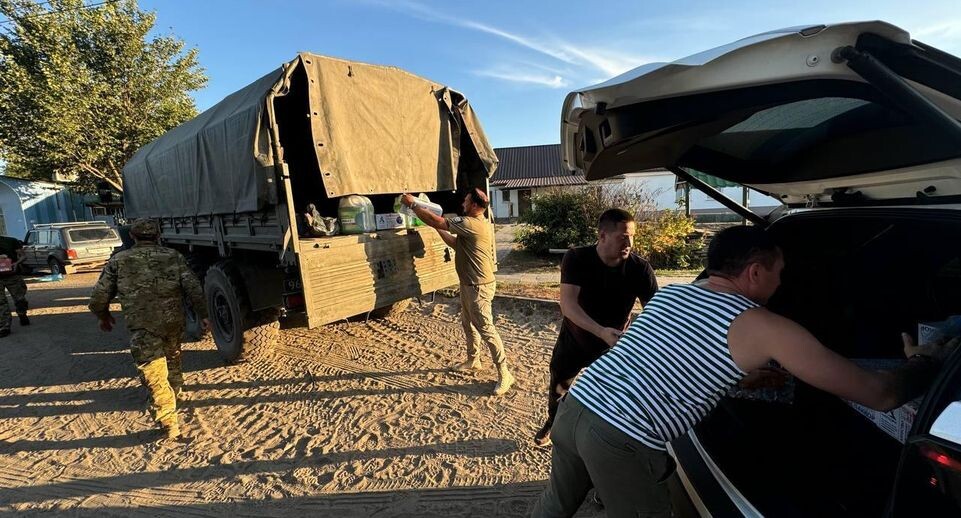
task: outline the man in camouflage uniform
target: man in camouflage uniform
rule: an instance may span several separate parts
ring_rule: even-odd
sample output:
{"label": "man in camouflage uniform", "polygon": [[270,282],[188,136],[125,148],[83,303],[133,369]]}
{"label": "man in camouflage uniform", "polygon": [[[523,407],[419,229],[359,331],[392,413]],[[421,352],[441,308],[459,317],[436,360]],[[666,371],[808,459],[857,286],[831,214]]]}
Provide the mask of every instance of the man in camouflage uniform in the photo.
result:
{"label": "man in camouflage uniform", "polygon": [[131,352],[141,374],[140,378],[150,393],[150,412],[170,440],[180,437],[179,421],[176,412],[176,403],[183,386],[180,340],[185,326],[183,299],[188,298],[205,330],[209,327],[207,310],[200,283],[179,252],[158,245],[159,227],[156,221],[149,219],[138,219],[131,226],[130,233],[135,243],[133,247],[117,254],[108,261],[90,297],[89,309],[99,318],[101,330],[111,331],[115,322],[109,311],[109,303],[116,295],[119,299],[127,326],[131,334]]}
{"label": "man in camouflage uniform", "polygon": [[6,236],[0,236],[0,255],[10,258],[12,270],[8,272],[0,272],[0,337],[7,337],[11,331],[11,322],[10,309],[4,289],[9,292],[14,302],[14,306],[18,315],[20,324],[24,326],[31,324],[27,315],[28,305],[26,298],[27,287],[22,276],[17,273],[18,265],[23,259],[20,253],[24,244],[18,239]]}

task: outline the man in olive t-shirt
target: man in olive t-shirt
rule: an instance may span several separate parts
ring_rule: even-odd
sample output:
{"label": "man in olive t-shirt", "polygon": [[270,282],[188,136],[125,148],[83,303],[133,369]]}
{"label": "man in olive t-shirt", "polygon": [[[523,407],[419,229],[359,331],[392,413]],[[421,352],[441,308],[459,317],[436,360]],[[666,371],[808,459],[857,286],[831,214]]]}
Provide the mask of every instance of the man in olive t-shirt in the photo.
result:
{"label": "man in olive t-shirt", "polygon": [[435,228],[441,237],[455,252],[455,267],[460,283],[460,290],[462,321],[467,341],[467,360],[454,368],[464,371],[477,371],[481,366],[477,344],[482,341],[487,347],[498,372],[498,381],[494,389],[494,395],[502,395],[508,391],[515,380],[507,365],[502,342],[493,322],[492,304],[496,286],[494,271],[493,226],[483,215],[489,204],[489,199],[481,189],[475,188],[467,193],[462,203],[463,217],[439,217],[418,204],[416,199],[408,194],[403,194],[402,201],[427,225]]}

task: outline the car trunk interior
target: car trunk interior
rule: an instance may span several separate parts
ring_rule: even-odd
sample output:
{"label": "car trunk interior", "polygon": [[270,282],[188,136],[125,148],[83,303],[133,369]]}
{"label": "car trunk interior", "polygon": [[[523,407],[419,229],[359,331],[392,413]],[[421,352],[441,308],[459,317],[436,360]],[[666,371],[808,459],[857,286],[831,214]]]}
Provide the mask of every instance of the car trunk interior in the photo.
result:
{"label": "car trunk interior", "polygon": [[[824,344],[847,358],[903,358],[901,332],[916,334],[918,322],[942,320],[961,311],[961,244],[955,238],[961,230],[961,219],[955,211],[934,209],[852,210],[802,214],[784,218],[770,228],[784,248],[786,263],[781,286],[768,307],[804,325]],[[695,431],[701,443],[736,488],[766,516],[882,515],[894,481],[902,445],[838,398],[797,381],[792,403],[727,398]]]}

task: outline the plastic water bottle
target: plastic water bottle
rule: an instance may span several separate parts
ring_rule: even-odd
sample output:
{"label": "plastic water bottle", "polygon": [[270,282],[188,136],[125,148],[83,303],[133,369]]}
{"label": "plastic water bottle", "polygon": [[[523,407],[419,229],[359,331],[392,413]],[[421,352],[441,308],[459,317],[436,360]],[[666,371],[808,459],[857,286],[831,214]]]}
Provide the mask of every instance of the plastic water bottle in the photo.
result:
{"label": "plastic water bottle", "polygon": [[[441,205],[428,201],[419,199],[415,201],[417,208],[424,208],[438,216],[443,216],[443,209]],[[413,213],[413,209],[408,209],[412,215]]]}

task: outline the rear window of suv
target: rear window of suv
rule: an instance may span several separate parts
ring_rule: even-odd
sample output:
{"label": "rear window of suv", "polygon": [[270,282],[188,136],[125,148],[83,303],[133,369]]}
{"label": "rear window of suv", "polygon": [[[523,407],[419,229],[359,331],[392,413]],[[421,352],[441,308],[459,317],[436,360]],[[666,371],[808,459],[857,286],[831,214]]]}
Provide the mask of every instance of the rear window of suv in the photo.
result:
{"label": "rear window of suv", "polygon": [[92,228],[90,229],[81,229],[69,230],[68,232],[71,242],[100,241],[98,240],[119,239],[116,233],[113,229],[107,228]]}

